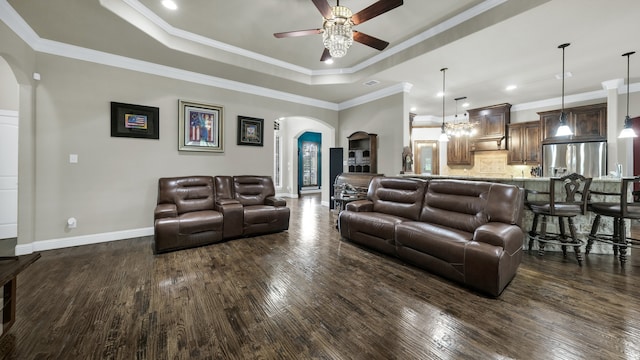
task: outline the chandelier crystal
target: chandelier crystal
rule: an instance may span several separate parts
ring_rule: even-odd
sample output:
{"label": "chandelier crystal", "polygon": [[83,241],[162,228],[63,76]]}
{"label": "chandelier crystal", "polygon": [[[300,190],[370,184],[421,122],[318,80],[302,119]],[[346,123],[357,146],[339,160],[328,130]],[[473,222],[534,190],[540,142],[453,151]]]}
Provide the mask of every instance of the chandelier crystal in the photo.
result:
{"label": "chandelier crystal", "polygon": [[342,6],[336,6],[332,7],[334,18],[325,20],[323,26],[323,44],[329,51],[332,58],[339,58],[345,56],[349,48],[353,43],[353,32],[352,30],[353,24],[351,20],[352,12],[349,8]]}
{"label": "chandelier crystal", "polygon": [[466,116],[466,112],[463,116],[462,122],[458,122],[458,116],[457,112],[458,108],[458,101],[466,99],[466,97],[460,97],[455,99],[456,103],[456,111],[455,118],[454,122],[449,122],[445,124],[445,130],[446,134],[450,137],[470,137],[474,136],[477,132],[477,127],[479,124],[479,122],[471,122],[467,121]]}

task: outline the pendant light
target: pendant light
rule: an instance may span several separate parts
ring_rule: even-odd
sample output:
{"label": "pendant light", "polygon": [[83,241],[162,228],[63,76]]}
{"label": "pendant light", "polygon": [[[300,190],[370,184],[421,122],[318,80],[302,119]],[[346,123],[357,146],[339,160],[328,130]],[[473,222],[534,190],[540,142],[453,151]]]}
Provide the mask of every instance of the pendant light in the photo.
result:
{"label": "pendant light", "polygon": [[630,91],[629,87],[630,83],[629,70],[629,59],[631,55],[635,54],[635,52],[629,52],[622,55],[627,57],[627,91],[626,116],[624,122],[624,127],[620,134],[618,138],[633,138],[638,136],[633,129],[632,126],[631,120],[629,116],[629,97]]}
{"label": "pendant light", "polygon": [[562,108],[560,118],[560,125],[557,130],[556,136],[568,136],[573,135],[573,133],[568,125],[567,120],[567,116],[564,110],[564,105],[565,83],[565,48],[569,46],[571,43],[567,43],[557,46],[562,49]]}
{"label": "pendant light", "polygon": [[447,68],[443,68],[440,70],[442,73],[443,84],[442,89],[442,121],[441,132],[439,140],[441,142],[448,142],[449,140],[445,130],[445,74],[446,70],[449,70]]}

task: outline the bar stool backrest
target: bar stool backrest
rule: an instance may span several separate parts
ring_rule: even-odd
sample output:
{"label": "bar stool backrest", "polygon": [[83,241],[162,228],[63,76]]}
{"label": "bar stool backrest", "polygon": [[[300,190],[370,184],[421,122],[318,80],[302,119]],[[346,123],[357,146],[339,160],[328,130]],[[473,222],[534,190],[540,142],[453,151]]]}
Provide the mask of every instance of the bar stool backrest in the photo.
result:
{"label": "bar stool backrest", "polygon": [[633,215],[629,210],[629,207],[632,206],[640,207],[640,203],[639,203],[634,200],[638,194],[632,190],[632,200],[629,204],[628,196],[629,192],[629,188],[633,189],[634,183],[640,183],[640,175],[635,177],[627,177],[622,179],[621,187],[620,192],[620,205],[622,218],[637,218],[638,211],[636,210]]}
{"label": "bar stool backrest", "polygon": [[[589,189],[593,178],[588,178],[576,173],[572,173],[562,177],[554,177],[550,178],[549,196],[550,200],[550,211],[551,215],[555,214],[556,205],[568,204],[579,205],[581,210],[581,215],[586,214],[589,197]],[[556,188],[558,188],[558,193],[556,193]],[[558,200],[563,198],[565,199],[558,201]]]}

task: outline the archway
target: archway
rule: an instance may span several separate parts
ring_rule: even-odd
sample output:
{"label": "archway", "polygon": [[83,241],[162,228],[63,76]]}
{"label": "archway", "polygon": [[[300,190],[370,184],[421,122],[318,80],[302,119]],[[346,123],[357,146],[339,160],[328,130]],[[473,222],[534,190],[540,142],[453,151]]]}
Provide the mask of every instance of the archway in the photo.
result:
{"label": "archway", "polygon": [[[320,120],[303,116],[292,116],[278,119],[279,126],[278,135],[282,144],[281,166],[283,175],[282,178],[282,195],[292,197],[298,197],[298,190],[300,186],[299,175],[301,170],[298,161],[299,150],[298,140],[304,133],[309,132],[317,133],[321,134],[322,142],[319,150],[321,154],[326,154],[326,156],[320,156],[320,164],[319,168],[320,178],[320,188],[322,203],[327,206],[329,205],[329,148],[335,146],[335,128],[332,126]],[[277,161],[276,156],[273,161]]]}

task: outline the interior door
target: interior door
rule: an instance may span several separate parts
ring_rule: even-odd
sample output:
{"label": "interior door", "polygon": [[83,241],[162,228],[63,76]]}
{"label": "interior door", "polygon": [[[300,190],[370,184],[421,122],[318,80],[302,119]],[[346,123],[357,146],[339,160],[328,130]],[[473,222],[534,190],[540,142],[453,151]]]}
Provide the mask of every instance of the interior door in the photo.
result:
{"label": "interior door", "polygon": [[416,140],[414,143],[414,174],[435,175],[439,175],[439,164],[438,141],[428,140]]}
{"label": "interior door", "polygon": [[18,116],[17,112],[9,111],[0,111],[0,239],[14,238],[17,237],[17,203],[18,161],[17,157],[18,151]]}

